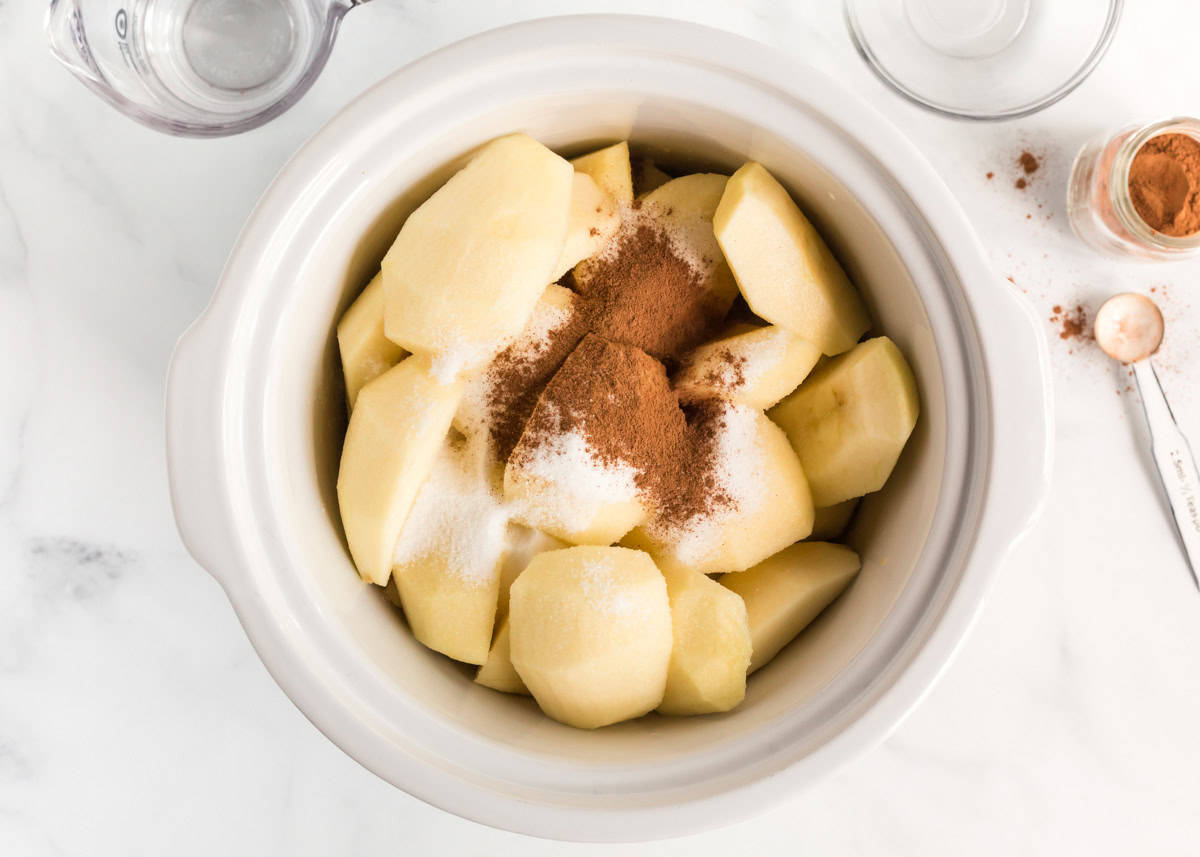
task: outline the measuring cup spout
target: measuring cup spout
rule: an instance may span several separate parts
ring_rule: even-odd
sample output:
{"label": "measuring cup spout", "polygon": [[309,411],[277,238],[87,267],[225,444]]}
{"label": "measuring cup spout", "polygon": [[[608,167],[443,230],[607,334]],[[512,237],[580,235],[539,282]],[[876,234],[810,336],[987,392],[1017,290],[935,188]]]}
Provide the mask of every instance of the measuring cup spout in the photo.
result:
{"label": "measuring cup spout", "polygon": [[102,82],[103,76],[89,50],[84,31],[81,13],[77,6],[76,0],[52,0],[44,19],[44,29],[52,52],[56,59],[78,76],[86,80]]}

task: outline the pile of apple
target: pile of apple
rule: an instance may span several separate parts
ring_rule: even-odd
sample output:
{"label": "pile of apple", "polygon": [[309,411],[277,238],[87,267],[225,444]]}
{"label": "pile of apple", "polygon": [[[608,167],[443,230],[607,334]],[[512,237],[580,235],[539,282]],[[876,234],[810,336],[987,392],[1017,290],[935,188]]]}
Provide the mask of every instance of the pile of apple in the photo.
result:
{"label": "pile of apple", "polygon": [[[497,690],[531,694],[545,713],[566,724],[592,729],[656,710],[673,715],[727,711],[743,701],[748,673],[762,667],[846,588],[861,567],[855,551],[827,541],[845,530],[859,498],[884,486],[916,422],[919,404],[913,375],[900,351],[886,336],[860,341],[870,324],[863,302],[823,240],[781,185],[760,164],[748,163],[731,175],[671,178],[651,168],[641,176],[690,218],[679,236],[708,246],[763,325],[740,324],[690,354],[672,382],[682,400],[718,396],[751,413],[769,502],[754,516],[732,514],[721,520],[709,560],[697,568],[681,561],[678,546],[653,535],[628,514],[619,525],[527,529],[524,549],[495,557],[494,573],[482,580],[463,576],[450,549],[395,566],[395,548],[426,479],[463,424],[464,395],[496,355],[532,326],[537,313],[569,305],[572,293],[553,282],[606,247],[634,199],[633,171],[625,142],[569,162],[526,135],[516,134],[491,141],[407,219],[375,278],[339,321],[338,337],[351,413],[337,480],[340,510],[352,558],[363,580],[388,588],[423,645],[479,668],[476,681]],[[569,486],[537,485],[504,473],[495,490],[514,508],[514,525],[534,527],[570,497]],[[733,390],[712,383],[730,354],[742,355],[747,382]]]}

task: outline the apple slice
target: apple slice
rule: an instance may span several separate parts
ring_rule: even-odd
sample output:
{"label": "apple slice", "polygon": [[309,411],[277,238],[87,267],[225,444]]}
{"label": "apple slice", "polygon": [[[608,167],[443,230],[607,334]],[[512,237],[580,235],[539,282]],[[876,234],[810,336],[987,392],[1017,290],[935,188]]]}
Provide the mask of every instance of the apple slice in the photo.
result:
{"label": "apple slice", "polygon": [[698,431],[712,435],[716,474],[714,493],[724,499],[712,509],[680,521],[668,521],[657,515],[628,533],[621,544],[648,551],[661,567],[687,568],[700,573],[738,571],[748,568],[812,532],[813,506],[803,468],[782,431],[757,410],[718,400],[708,400],[698,422],[703,424]]}
{"label": "apple slice", "polygon": [[631,168],[633,180],[633,192],[636,197],[642,197],[670,181],[672,177],[657,166],[651,158],[643,156],[631,156]]}
{"label": "apple slice", "polygon": [[510,522],[508,527],[504,554],[500,571],[500,591],[497,606],[497,620],[507,617],[511,585],[524,570],[535,556],[548,551],[564,549],[571,545],[546,533],[525,526],[515,522]]}
{"label": "apple slice", "polygon": [[384,336],[384,312],[382,273],[376,275],[341,317],[337,326],[337,336],[349,406],[351,410],[359,392],[364,385],[399,362],[408,353]]}
{"label": "apple slice", "polygon": [[761,165],[750,161],[731,176],[713,220],[715,234],[746,301],[755,313],[774,324],[784,326],[831,356],[849,350],[869,327],[869,320],[863,301],[822,238],[784,189]]}
{"label": "apple slice", "polygon": [[419,491],[431,471],[461,396],[461,383],[441,384],[431,375],[427,359],[411,356],[364,386],[359,393],[347,430],[340,463],[337,487],[340,512],[352,557],[363,580],[383,586],[389,581],[394,546]]}
{"label": "apple slice", "polygon": [[745,696],[747,670],[751,659],[752,643],[745,605],[740,597],[707,576],[691,570],[663,568],[671,609],[673,644],[665,693],[657,711],[672,715],[691,715],[727,711],[738,705]]}
{"label": "apple slice", "polygon": [[633,188],[629,149],[627,142],[623,141],[588,154],[572,159],[571,163],[576,172],[589,175],[604,192],[619,206],[631,203],[633,199]]}
{"label": "apple slice", "polygon": [[523,328],[562,254],[567,231],[573,172],[568,162],[525,134],[514,134],[487,143],[464,167],[409,216],[383,262],[386,337],[409,350],[432,356],[434,373],[443,381],[482,366]]}
{"label": "apple slice", "polygon": [[920,410],[915,380],[905,358],[889,338],[879,337],[867,341],[816,369],[803,385],[774,408],[768,416],[783,428],[802,462],[817,506],[829,506],[879,490],[886,482],[915,425]]}
{"label": "apple slice", "polygon": [[728,176],[711,173],[698,173],[671,179],[647,194],[642,200],[643,210],[648,210],[665,225],[677,247],[702,273],[703,287],[711,297],[713,318],[723,318],[738,295],[738,287],[714,233],[713,220],[728,181]]}
{"label": "apple slice", "polygon": [[464,442],[445,442],[432,470],[415,501],[394,549],[393,574],[406,618],[415,637],[427,647],[465,663],[482,664],[487,659],[496,617],[509,514],[486,475],[480,472],[479,462]]}
{"label": "apple slice", "polygon": [[515,669],[543,711],[555,720],[582,728],[595,728],[639,716],[656,708],[663,700],[672,648],[671,613],[664,578],[647,554],[622,548],[587,546],[543,553],[535,557],[512,585],[509,621],[511,659]]}
{"label": "apple slice", "polygon": [[721,576],[719,583],[741,596],[747,611],[753,651],[749,668],[751,673],[766,664],[846,589],[861,567],[859,556],[850,548],[826,542],[801,542],[786,549],[746,571]]}
{"label": "apple slice", "polygon": [[573,177],[573,183],[567,233],[565,243],[551,279],[556,281],[583,260],[592,256],[604,248],[616,233],[620,226],[621,221],[615,201],[597,186],[596,182],[586,173],[576,172]]}
{"label": "apple slice", "polygon": [[530,696],[530,692],[513,666],[511,659],[510,636],[508,617],[498,620],[496,635],[486,660],[476,673],[475,682],[486,687],[502,692]]}
{"label": "apple slice", "polygon": [[838,538],[844,533],[849,525],[860,502],[859,497],[830,506],[814,508],[814,524],[810,539],[823,541]]}
{"label": "apple slice", "polygon": [[475,681],[490,688],[509,693],[529,694],[511,662],[508,627],[507,623],[511,585],[525,569],[534,556],[547,551],[565,549],[567,544],[546,534],[515,523],[509,524],[505,553],[500,572],[500,590],[496,613],[496,631],[487,660],[477,673]]}
{"label": "apple slice", "polygon": [[773,325],[763,327],[740,324],[730,329],[720,338],[695,349],[683,358],[682,367],[673,378],[673,386],[685,402],[711,396],[721,397],[758,409],[768,409],[797,387],[814,367],[821,355],[818,348],[782,327]]}

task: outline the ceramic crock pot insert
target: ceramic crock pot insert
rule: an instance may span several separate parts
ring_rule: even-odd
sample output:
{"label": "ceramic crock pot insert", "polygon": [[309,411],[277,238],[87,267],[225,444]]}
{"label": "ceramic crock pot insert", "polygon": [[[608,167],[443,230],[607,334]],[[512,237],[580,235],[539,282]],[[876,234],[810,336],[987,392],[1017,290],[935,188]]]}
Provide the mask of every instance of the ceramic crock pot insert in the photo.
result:
{"label": "ceramic crock pot insert", "polygon": [[[741,38],[677,22],[604,16],[547,20],[496,31],[440,51],[385,80],[344,109],[291,160],[249,218],[211,305],[179,343],[167,395],[172,498],[188,550],[224,585],[255,647],[280,685],[321,730],[372,771],[420,798],[470,818],[526,833],[575,839],[634,839],[690,832],[748,815],[881,738],[922,694],[963,636],[992,570],[1029,517],[1045,483],[1046,431],[1041,345],[1028,316],[990,271],[960,210],[926,163],[897,132],[830,80]],[[468,669],[423,649],[379,590],[359,582],[344,546],[334,492],[344,421],[334,328],[337,317],[371,276],[406,215],[453,172],[472,148],[495,136],[520,129],[567,155],[625,137],[675,166],[730,171],[749,158],[760,161],[791,190],[834,247],[870,306],[875,330],[890,334],[913,363],[924,407],[918,427],[887,489],[864,502],[850,540],[863,554],[864,568],[856,583],[805,635],[750,680],[746,701],[731,714],[691,718],[650,717],[593,732],[570,729],[543,717],[532,701],[474,686]],[[998,433],[1002,420],[1022,430]]]}

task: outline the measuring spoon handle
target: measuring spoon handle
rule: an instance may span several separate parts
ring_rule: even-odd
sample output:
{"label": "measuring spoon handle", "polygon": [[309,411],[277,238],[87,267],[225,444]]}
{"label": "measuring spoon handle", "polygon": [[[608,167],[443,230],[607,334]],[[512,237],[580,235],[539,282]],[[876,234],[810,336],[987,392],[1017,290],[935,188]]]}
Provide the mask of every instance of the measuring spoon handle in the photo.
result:
{"label": "measuring spoon handle", "polygon": [[1132,364],[1151,437],[1152,452],[1194,582],[1200,588],[1200,474],[1187,440],[1177,425],[1150,358]]}

